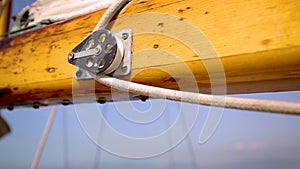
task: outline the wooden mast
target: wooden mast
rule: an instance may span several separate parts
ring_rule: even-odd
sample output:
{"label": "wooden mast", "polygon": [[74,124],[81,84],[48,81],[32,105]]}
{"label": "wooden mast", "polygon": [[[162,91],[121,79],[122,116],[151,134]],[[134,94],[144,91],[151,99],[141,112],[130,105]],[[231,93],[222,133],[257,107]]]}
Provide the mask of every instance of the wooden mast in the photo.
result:
{"label": "wooden mast", "polygon": [[11,7],[11,3],[13,2],[9,1],[0,1],[0,6],[2,6],[2,7],[1,11],[2,10],[0,14],[0,40],[1,40],[7,37],[8,36],[10,21]]}

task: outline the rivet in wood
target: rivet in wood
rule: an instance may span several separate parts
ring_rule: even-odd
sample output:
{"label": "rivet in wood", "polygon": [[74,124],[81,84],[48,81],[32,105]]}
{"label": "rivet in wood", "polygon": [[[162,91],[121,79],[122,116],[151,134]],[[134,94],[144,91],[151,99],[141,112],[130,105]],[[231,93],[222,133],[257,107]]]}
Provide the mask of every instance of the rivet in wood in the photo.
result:
{"label": "rivet in wood", "polygon": [[66,106],[72,103],[71,102],[71,101],[67,99],[63,99],[61,103],[62,105]]}
{"label": "rivet in wood", "polygon": [[33,108],[36,109],[38,109],[40,107],[40,103],[38,102],[34,102],[33,104]]}
{"label": "rivet in wood", "polygon": [[11,111],[14,109],[14,105],[10,104],[12,105],[9,105],[8,104],[7,109]]}
{"label": "rivet in wood", "polygon": [[100,99],[96,101],[100,104],[105,104],[107,102],[105,100],[101,99]]}

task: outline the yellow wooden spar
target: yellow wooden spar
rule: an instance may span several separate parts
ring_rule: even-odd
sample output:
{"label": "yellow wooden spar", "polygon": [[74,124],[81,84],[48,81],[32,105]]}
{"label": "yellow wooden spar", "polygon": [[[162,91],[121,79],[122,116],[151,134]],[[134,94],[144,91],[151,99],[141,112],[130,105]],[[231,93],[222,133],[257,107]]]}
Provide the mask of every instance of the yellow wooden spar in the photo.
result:
{"label": "yellow wooden spar", "polygon": [[[227,93],[239,93],[268,92],[300,90],[300,10],[299,1],[289,0],[281,1],[277,0],[271,1],[263,1],[255,0],[251,1],[235,0],[226,1],[216,0],[205,1],[191,0],[187,1],[179,0],[134,0],[119,14],[118,19],[139,13],[153,12],[162,13],[178,17],[178,21],[173,23],[174,30],[179,22],[186,21],[202,31],[214,46],[223,65],[227,83]],[[67,60],[68,53],[92,30],[105,10],[96,12],[63,22],[55,24],[14,37],[5,39],[0,42],[0,106],[16,104],[30,104],[38,102],[48,104],[71,100],[72,96],[72,83],[74,72],[74,66],[69,64]],[[180,64],[161,56],[153,55],[149,52],[142,55],[133,55],[132,64],[133,68],[131,77],[122,77],[136,82],[165,88],[178,89],[178,82],[182,82],[188,88],[190,84],[183,81],[188,74],[180,69]],[[133,53],[147,49],[167,51],[178,57],[192,72],[196,80],[200,92],[210,93],[210,80],[206,69],[203,63],[193,51],[178,40],[159,34],[148,33],[134,36],[133,45]],[[111,101],[111,89],[98,84],[95,89],[98,99],[104,101]],[[84,96],[90,97],[94,90],[89,88],[88,81],[79,81],[74,84],[80,87]],[[128,94],[119,92],[114,99],[124,100]],[[125,24],[129,26],[137,24],[135,20],[128,20]],[[163,22],[157,20],[157,25],[163,32]],[[176,76],[171,75],[161,70],[171,70]],[[118,25],[114,24],[111,30],[118,30]],[[132,98],[138,97],[131,94]]]}
{"label": "yellow wooden spar", "polygon": [[0,40],[1,40],[7,37],[8,36],[9,28],[10,15],[11,7],[11,1],[0,1],[0,6],[2,7],[0,11]]}

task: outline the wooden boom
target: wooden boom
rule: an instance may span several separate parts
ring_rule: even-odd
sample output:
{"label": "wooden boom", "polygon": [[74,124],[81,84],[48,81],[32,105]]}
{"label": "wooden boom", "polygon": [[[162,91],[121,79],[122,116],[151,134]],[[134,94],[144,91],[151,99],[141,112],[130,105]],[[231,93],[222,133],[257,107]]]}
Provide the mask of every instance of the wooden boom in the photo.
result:
{"label": "wooden boom", "polygon": [[[289,91],[300,90],[300,0],[278,0],[268,1],[254,0],[250,1],[240,0],[230,0],[226,1],[218,0],[201,1],[197,0],[134,0],[119,14],[118,18],[139,13],[152,12],[163,13],[178,17],[178,23],[184,21],[188,22],[200,30],[211,42],[215,48],[223,65],[227,83],[227,93],[231,94],[240,93]],[[72,99],[72,83],[74,72],[74,66],[68,63],[67,58],[68,54],[93,28],[105,10],[101,10],[90,14],[48,26],[20,35],[2,40],[0,44],[0,106],[31,104],[36,101],[44,104],[55,103]],[[132,76],[123,78],[136,82],[165,88],[178,89],[177,82],[181,82],[188,88],[190,83],[184,81],[186,74],[183,70],[179,69],[181,63],[175,63],[164,56],[150,55],[153,50],[167,51],[178,57],[191,71],[195,78],[200,92],[210,93],[211,89],[210,79],[203,63],[193,51],[177,39],[173,39],[162,34],[145,33],[134,36],[133,43],[134,47],[133,52],[146,50],[142,55],[133,55],[133,65]],[[95,89],[98,100],[108,101],[112,100],[110,88],[97,84]],[[83,96],[90,97],[94,90],[90,88],[87,81],[77,81],[74,86],[80,86]],[[124,100],[128,94],[119,92],[116,100]],[[133,20],[128,20],[126,25],[144,24]],[[163,33],[163,23],[157,19],[157,25]],[[112,30],[118,30],[118,25],[114,24]],[[173,74],[167,73],[162,70],[170,70]],[[148,54],[146,49],[152,49]],[[138,97],[131,94],[131,98]],[[175,30],[177,22],[173,25]]]}

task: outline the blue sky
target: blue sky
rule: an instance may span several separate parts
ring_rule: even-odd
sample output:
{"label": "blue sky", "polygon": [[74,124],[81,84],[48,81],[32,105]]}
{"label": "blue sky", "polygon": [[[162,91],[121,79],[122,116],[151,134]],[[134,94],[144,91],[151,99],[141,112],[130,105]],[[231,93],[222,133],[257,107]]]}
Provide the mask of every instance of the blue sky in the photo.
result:
{"label": "blue sky", "polygon": [[[196,159],[198,166],[209,169],[220,168],[236,169],[241,168],[268,168],[272,169],[277,168],[300,168],[300,132],[298,129],[300,126],[300,117],[284,115],[278,115],[226,109],[220,124],[216,132],[206,143],[201,145],[197,144],[198,136],[207,115],[206,107],[200,107],[204,113],[200,113],[195,125],[190,134],[190,140]],[[191,168],[194,161],[191,155],[190,146],[188,146],[189,140],[186,139],[174,149],[167,153],[150,159],[135,160],[118,157],[100,149],[89,139],[80,126],[72,105],[70,106],[59,106],[58,111],[41,159],[40,168],[64,168],[64,153],[66,153],[68,166],[71,168],[94,168],[95,162],[95,158],[99,159],[99,164],[104,168],[139,168],[143,165],[143,168],[173,168],[172,165],[176,168]],[[44,128],[51,107],[45,107],[40,109],[22,108],[16,109],[12,111],[2,110],[3,115],[10,125],[12,129],[12,133],[0,140],[0,162],[1,168],[29,168],[32,161]],[[300,92],[282,92],[280,93],[268,93],[245,95],[238,95],[238,96],[281,100],[296,101],[300,102]],[[113,104],[109,103],[98,107],[106,106],[109,111],[107,119],[114,119]],[[118,130],[120,120],[109,120]],[[64,131],[63,120],[65,123],[67,146],[64,146]],[[170,107],[176,106],[179,103],[171,102],[167,102]],[[148,104],[146,103],[138,102],[138,104]],[[97,151],[101,154],[96,156]],[[163,113],[171,112],[167,110]]]}
{"label": "blue sky", "polygon": [[[197,144],[199,134],[207,115],[208,107],[201,106],[199,115],[193,128],[189,136],[190,139],[186,139],[169,152],[153,158],[137,160],[123,158],[113,155],[98,148],[87,136],[82,129],[78,120],[73,106],[64,106],[60,105],[58,109],[53,125],[40,162],[39,168],[43,168],[47,169],[54,168],[58,169],[68,167],[73,169],[90,168],[102,168],[106,169],[121,168],[135,169],[136,168],[165,168],[193,168],[193,164],[206,169],[238,169],[242,168],[269,169],[285,168],[290,169],[300,169],[300,117],[296,116],[282,115],[226,109],[220,124],[212,137],[206,143],[201,145]],[[27,108],[18,108],[12,111],[4,110],[0,110],[3,116],[12,128],[12,132],[8,135],[0,140],[0,168],[10,169],[17,168],[22,169],[30,168],[31,163],[43,132],[51,107],[44,107],[39,109]],[[114,109],[113,104],[109,103],[102,105],[98,105],[100,109],[104,108],[107,112],[106,116],[111,125],[120,131],[124,132],[146,134],[142,132],[145,129],[152,132],[151,128],[139,127],[124,128],[122,122],[123,119],[118,116],[118,112]],[[300,91],[292,92],[267,93],[243,95],[236,95],[240,97],[294,101],[300,102]],[[174,120],[176,115],[176,107],[181,103],[171,102],[167,102],[167,108],[164,114],[175,112],[174,114],[170,115],[170,121]],[[14,0],[14,14],[33,0]],[[137,100],[134,104],[142,109],[149,107],[149,102],[143,103]],[[160,125],[153,130],[158,130],[165,128]]]}

